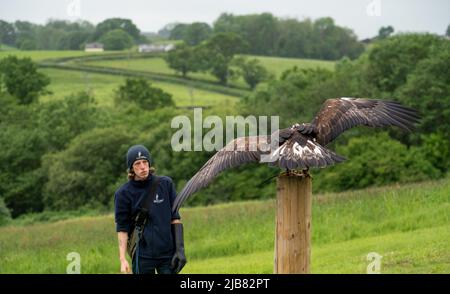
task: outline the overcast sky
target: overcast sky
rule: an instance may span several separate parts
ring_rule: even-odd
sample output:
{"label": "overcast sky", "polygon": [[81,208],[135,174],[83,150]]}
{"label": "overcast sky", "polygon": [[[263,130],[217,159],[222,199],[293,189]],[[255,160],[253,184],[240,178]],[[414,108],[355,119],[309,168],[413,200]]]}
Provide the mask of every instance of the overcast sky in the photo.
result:
{"label": "overcast sky", "polygon": [[164,0],[160,1],[148,0],[43,0],[36,1],[28,0],[0,0],[0,18],[9,22],[17,20],[25,20],[35,23],[44,24],[49,18],[71,20],[84,19],[96,24],[104,19],[114,17],[130,18],[138,27],[142,31],[146,32],[157,31],[165,25],[172,22],[183,22],[188,23],[196,21],[206,22],[210,24],[223,12],[242,14],[269,12],[278,17],[294,17],[301,20],[308,17],[314,19],[330,15],[338,25],[351,28],[360,39],[375,36],[381,26],[392,25],[397,32],[402,31],[431,32],[443,35],[450,22],[450,0],[303,0],[226,0],[222,2],[211,0]]}

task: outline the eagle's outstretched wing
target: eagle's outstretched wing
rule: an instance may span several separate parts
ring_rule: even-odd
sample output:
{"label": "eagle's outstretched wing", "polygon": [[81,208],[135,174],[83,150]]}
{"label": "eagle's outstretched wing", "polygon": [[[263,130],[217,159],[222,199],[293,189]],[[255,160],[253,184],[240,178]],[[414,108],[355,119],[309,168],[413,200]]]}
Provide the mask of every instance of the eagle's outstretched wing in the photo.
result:
{"label": "eagle's outstretched wing", "polygon": [[242,164],[253,162],[259,162],[262,151],[265,147],[261,145],[267,144],[269,136],[253,136],[249,137],[244,137],[236,138],[212,156],[203,166],[186,184],[176,198],[171,209],[176,212],[181,205],[188,197],[207,185],[222,171],[228,168],[236,167]]}
{"label": "eagle's outstretched wing", "polygon": [[314,130],[315,136],[318,143],[325,146],[346,130],[359,125],[364,125],[372,127],[396,126],[409,131],[414,128],[414,123],[418,122],[420,118],[416,110],[404,106],[397,102],[374,99],[356,98],[338,98],[336,99],[328,99],[323,105],[311,124]]}
{"label": "eagle's outstretched wing", "polygon": [[[330,150],[321,146],[310,137],[304,135],[292,128],[278,130],[271,136],[255,136],[238,138],[232,141],[210,158],[203,166],[186,184],[176,198],[173,204],[172,210],[177,211],[184,201],[193,194],[209,184],[219,173],[228,168],[236,167],[242,164],[253,162],[267,163],[271,166],[277,166],[284,169],[296,169],[314,167],[324,167],[345,160],[345,158],[341,157]],[[277,141],[271,146],[272,139]]]}

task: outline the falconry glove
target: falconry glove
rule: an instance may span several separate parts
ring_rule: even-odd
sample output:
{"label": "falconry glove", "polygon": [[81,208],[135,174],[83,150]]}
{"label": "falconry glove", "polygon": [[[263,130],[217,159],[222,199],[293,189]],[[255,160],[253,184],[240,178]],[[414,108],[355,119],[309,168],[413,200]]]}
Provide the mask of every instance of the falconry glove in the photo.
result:
{"label": "falconry glove", "polygon": [[183,224],[181,223],[174,223],[176,224],[172,224],[172,233],[174,238],[175,246],[175,253],[172,259],[171,264],[174,273],[179,273],[185,265],[187,262],[185,255],[184,249],[183,228]]}

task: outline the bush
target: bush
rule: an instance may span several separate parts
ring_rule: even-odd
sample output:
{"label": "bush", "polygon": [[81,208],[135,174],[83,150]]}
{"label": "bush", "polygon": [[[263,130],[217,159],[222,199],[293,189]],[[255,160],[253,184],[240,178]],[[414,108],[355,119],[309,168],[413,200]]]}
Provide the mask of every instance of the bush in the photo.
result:
{"label": "bush", "polygon": [[174,103],[172,99],[172,95],[163,91],[162,89],[151,86],[145,79],[141,78],[134,79],[130,78],[127,78],[125,84],[120,86],[116,92],[116,96],[115,101],[116,105],[120,105],[124,103],[136,103],[140,107],[147,110],[153,110],[158,108],[170,106],[174,106]]}
{"label": "bush", "polygon": [[6,206],[3,200],[4,199],[0,197],[0,226],[7,224],[11,219],[11,215],[9,210]]}
{"label": "bush", "polygon": [[21,104],[28,104],[36,100],[40,94],[44,94],[49,92],[44,88],[50,83],[50,79],[45,75],[37,71],[37,65],[29,58],[25,58],[19,59],[15,56],[8,56],[0,61],[0,90],[3,86],[1,83],[3,83],[9,94],[15,96]]}
{"label": "bush", "polygon": [[351,138],[347,145],[341,145],[336,148],[337,153],[346,157],[348,161],[326,169],[317,171],[315,179],[315,189],[322,191],[341,191],[349,189],[362,188],[374,185],[384,185],[397,182],[411,182],[437,178],[442,174],[428,159],[419,147],[408,147],[395,140],[391,139],[385,132],[368,137],[363,137]]}
{"label": "bush", "polygon": [[132,138],[131,132],[123,128],[116,128],[94,129],[84,133],[72,140],[69,146],[66,150],[53,154],[45,155],[43,164],[45,169],[48,174],[48,181],[44,188],[44,202],[46,208],[51,209],[73,210],[82,207],[99,208],[97,207],[108,206],[116,187],[117,178],[125,176],[125,155]]}
{"label": "bush", "polygon": [[126,32],[121,29],[116,29],[108,32],[103,35],[99,41],[103,43],[106,50],[122,50],[131,48],[133,45],[133,38]]}

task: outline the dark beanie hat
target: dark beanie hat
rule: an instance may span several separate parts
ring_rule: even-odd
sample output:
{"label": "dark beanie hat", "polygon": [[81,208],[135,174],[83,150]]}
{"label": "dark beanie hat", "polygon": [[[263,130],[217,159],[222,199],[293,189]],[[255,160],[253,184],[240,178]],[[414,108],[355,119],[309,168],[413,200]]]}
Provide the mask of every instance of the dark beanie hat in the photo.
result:
{"label": "dark beanie hat", "polygon": [[138,160],[144,159],[148,161],[150,166],[152,164],[152,160],[151,155],[147,148],[145,146],[141,145],[134,145],[128,149],[127,156],[127,165],[128,169],[132,168],[134,162]]}

